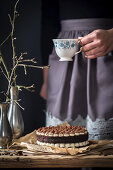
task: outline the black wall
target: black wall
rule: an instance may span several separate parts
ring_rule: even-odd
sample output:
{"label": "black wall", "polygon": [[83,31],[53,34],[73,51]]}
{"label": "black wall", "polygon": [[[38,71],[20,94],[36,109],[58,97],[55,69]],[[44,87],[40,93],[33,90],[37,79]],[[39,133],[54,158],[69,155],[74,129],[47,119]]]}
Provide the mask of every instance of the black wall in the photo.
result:
{"label": "black wall", "polygon": [[[15,37],[17,38],[15,42],[17,56],[18,55],[23,52],[27,52],[28,53],[27,58],[35,58],[37,61],[38,65],[42,65],[40,46],[41,16],[41,0],[20,0],[18,5],[17,8],[18,13],[19,11],[19,16],[16,20],[15,31]],[[20,69],[16,71],[18,71],[18,82],[19,84],[28,86],[32,84],[35,84],[35,92],[33,93],[23,90],[20,94],[21,101],[20,103],[25,109],[24,111],[22,110],[21,109],[24,122],[25,127],[24,134],[31,132],[41,126],[45,126],[45,116],[43,111],[45,108],[45,102],[39,95],[42,83],[42,70],[40,69],[30,69],[32,68],[27,69],[27,76],[24,75],[23,68]],[[11,27],[9,21],[8,14],[9,14],[13,15],[13,11],[16,0],[0,0],[0,43],[5,39],[10,32],[11,31]],[[11,64],[12,53],[10,40],[3,46],[2,51],[5,59],[8,66],[9,67],[10,67],[12,63]],[[7,82],[6,81],[2,75],[0,75],[0,91],[4,90],[8,87],[6,87]],[[0,93],[0,100],[3,101],[4,97]]]}

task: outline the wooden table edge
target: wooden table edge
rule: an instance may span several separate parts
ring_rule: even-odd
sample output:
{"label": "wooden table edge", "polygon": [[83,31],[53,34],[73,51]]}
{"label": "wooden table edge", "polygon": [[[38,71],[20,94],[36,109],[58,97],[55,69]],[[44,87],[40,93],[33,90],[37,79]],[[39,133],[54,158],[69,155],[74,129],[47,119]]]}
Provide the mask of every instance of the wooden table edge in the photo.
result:
{"label": "wooden table edge", "polygon": [[0,168],[30,168],[47,167],[68,167],[81,167],[79,168],[86,167],[113,167],[113,155],[108,155],[106,156],[102,155],[98,155],[80,156],[62,155],[53,155],[47,154],[49,155],[45,155],[27,156],[10,156],[4,155],[6,156],[0,156]]}

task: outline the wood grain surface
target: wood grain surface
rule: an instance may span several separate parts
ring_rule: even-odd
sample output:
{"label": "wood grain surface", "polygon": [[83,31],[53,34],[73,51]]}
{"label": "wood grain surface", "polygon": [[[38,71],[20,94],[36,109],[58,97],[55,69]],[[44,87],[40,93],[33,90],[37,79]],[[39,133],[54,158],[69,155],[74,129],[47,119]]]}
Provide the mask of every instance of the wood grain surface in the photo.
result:
{"label": "wood grain surface", "polygon": [[83,155],[79,156],[65,155],[59,155],[44,153],[44,154],[39,152],[39,154],[33,155],[32,154],[25,156],[7,156],[9,155],[0,156],[0,168],[31,168],[48,167],[68,167],[113,167],[113,155],[106,155],[108,156],[100,155]]}

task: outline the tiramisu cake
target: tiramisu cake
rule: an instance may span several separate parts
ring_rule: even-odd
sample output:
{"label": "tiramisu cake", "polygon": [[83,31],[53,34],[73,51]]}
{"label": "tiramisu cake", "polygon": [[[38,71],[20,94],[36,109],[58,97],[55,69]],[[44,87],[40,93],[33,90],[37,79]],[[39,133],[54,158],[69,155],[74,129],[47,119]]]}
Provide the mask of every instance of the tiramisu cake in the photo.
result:
{"label": "tiramisu cake", "polygon": [[77,147],[81,147],[85,146],[89,144],[88,139],[88,132],[85,127],[81,126],[50,126],[48,127],[43,127],[39,128],[36,132],[37,136],[37,144],[39,145],[43,145],[55,147],[59,147],[63,148],[65,147],[70,148]]}

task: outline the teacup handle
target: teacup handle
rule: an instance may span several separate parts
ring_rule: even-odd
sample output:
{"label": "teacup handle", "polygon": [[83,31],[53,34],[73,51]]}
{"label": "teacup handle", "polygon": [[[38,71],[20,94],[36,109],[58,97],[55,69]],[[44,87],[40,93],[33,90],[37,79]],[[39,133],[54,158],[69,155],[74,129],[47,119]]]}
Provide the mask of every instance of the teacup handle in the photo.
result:
{"label": "teacup handle", "polygon": [[75,55],[81,52],[82,52],[82,46],[79,51],[75,53]]}
{"label": "teacup handle", "polygon": [[[82,52],[82,46],[79,51],[75,53],[75,55],[81,52]],[[80,43],[80,39],[78,39],[78,45]]]}

